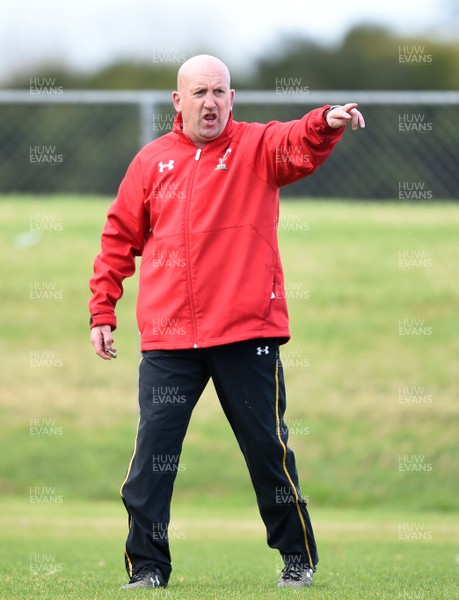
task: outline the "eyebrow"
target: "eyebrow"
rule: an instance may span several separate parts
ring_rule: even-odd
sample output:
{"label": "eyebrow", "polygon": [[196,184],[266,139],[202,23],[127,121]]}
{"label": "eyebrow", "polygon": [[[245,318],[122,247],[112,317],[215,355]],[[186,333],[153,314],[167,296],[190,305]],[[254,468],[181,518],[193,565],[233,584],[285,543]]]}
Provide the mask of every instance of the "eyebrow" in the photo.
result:
{"label": "eyebrow", "polygon": [[227,91],[229,89],[226,83],[221,82],[212,86],[211,87],[206,84],[199,84],[195,86],[190,89],[191,93],[194,93],[206,90],[211,89],[214,91],[219,89]]}

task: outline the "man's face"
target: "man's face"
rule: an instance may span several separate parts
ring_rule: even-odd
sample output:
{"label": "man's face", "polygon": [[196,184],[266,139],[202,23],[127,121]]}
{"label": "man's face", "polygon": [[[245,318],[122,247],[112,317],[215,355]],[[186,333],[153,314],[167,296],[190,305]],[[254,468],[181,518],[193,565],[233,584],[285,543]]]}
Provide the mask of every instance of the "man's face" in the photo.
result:
{"label": "man's face", "polygon": [[229,80],[224,70],[214,65],[204,66],[200,69],[184,74],[179,79],[179,90],[173,93],[174,106],[177,111],[182,113],[183,123],[183,131],[197,146],[201,146],[221,135],[228,121],[234,98],[234,90],[230,89]]}

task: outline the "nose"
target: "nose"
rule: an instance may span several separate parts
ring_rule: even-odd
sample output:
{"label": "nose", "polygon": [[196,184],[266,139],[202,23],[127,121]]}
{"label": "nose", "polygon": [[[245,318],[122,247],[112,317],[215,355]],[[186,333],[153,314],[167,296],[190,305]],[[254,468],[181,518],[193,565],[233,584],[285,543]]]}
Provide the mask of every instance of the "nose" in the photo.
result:
{"label": "nose", "polygon": [[206,109],[210,109],[216,106],[214,95],[211,89],[206,93],[204,106]]}

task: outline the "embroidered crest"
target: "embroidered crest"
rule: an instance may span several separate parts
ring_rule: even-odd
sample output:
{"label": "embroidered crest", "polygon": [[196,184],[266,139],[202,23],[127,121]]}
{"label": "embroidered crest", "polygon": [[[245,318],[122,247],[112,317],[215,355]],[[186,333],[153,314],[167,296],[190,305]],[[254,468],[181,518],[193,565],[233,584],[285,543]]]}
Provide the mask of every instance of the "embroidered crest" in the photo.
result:
{"label": "embroidered crest", "polygon": [[226,159],[227,161],[231,152],[231,148],[228,148],[223,156],[223,157],[218,159],[219,163],[216,167],[215,170],[228,170],[228,168],[225,163]]}

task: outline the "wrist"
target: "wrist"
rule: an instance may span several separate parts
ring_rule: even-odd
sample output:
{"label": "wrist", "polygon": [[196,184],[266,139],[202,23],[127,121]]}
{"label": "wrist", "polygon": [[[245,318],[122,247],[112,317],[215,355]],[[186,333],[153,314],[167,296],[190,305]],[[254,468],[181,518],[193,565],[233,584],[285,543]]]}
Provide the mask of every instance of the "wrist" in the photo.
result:
{"label": "wrist", "polygon": [[324,114],[324,117],[328,124],[327,118],[330,111],[337,108],[341,108],[341,105],[333,105],[329,107]]}

